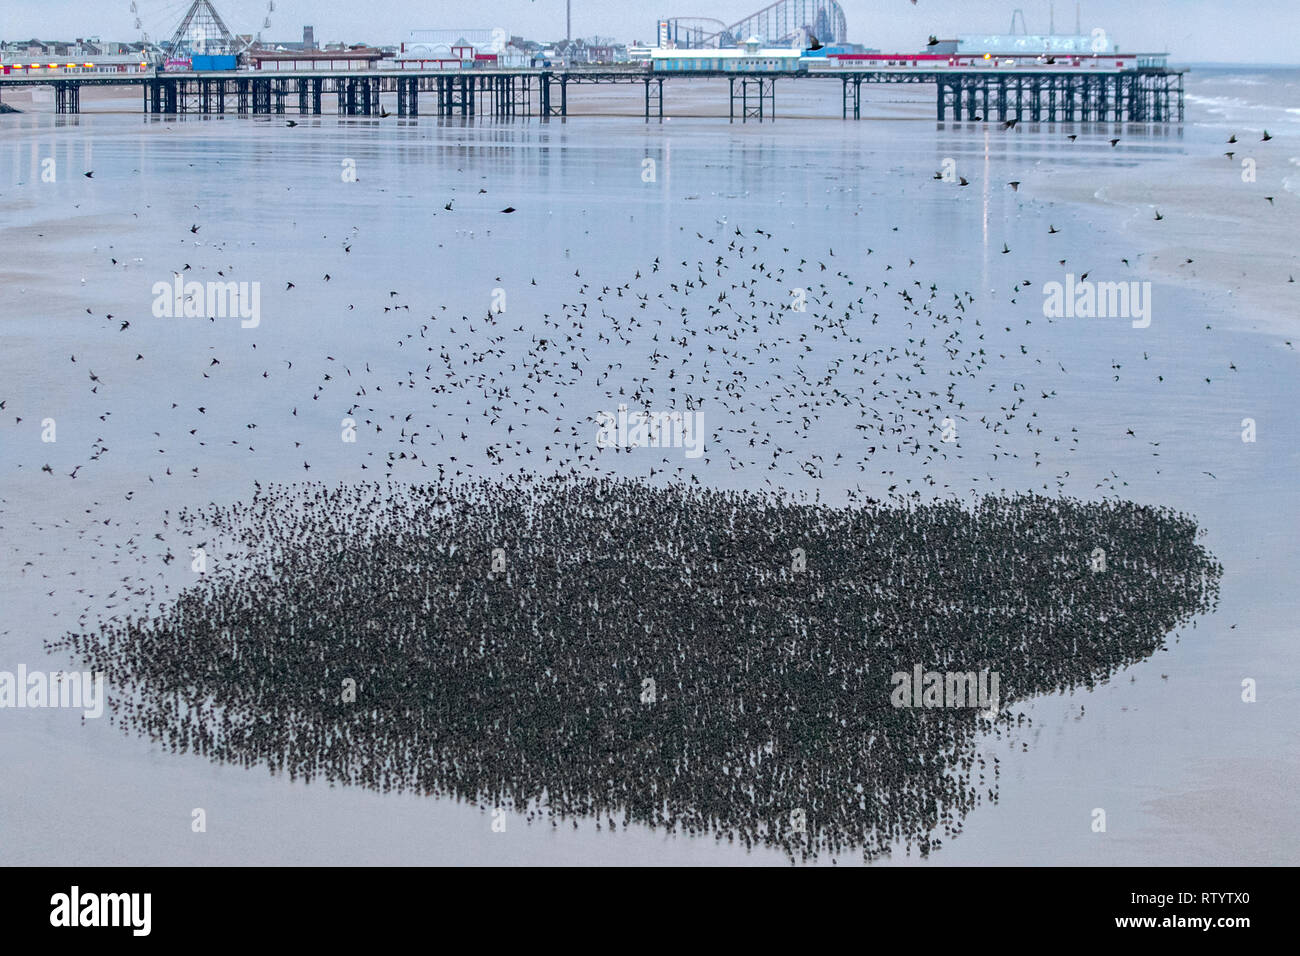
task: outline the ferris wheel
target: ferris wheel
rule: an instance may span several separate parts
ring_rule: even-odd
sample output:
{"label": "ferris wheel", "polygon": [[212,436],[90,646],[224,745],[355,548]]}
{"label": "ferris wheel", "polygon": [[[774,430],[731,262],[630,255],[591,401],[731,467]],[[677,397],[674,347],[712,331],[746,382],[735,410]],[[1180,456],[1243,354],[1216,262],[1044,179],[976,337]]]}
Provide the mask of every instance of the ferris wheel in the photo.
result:
{"label": "ferris wheel", "polygon": [[[263,32],[271,28],[276,6],[274,0],[129,0],[129,14],[140,41],[148,53],[158,59],[199,54],[241,54],[262,39]],[[220,13],[215,4],[220,3]]]}

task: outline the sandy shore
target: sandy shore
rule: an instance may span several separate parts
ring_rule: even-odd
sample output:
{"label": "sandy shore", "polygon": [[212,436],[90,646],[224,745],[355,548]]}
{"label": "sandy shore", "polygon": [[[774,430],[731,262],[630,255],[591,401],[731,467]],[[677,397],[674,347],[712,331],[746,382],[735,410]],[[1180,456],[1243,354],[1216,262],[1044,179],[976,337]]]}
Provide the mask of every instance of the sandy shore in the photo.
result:
{"label": "sandy shore", "polygon": [[[1191,155],[1127,168],[1072,170],[1059,168],[1020,188],[1028,197],[1083,204],[1117,213],[1124,236],[1145,250],[1136,266],[1207,292],[1226,292],[1240,303],[1234,314],[1246,328],[1256,324],[1286,335],[1297,333],[1296,318],[1300,313],[1300,250],[1294,240],[1294,227],[1300,215],[1300,197],[1285,188],[1284,180],[1295,173],[1290,147],[1276,142],[1238,145],[1236,157]],[[1241,160],[1247,156],[1256,159],[1254,183],[1243,181]]]}
{"label": "sandy shore", "polygon": [[[549,442],[576,442],[586,415],[648,380],[664,393],[729,365],[754,379],[746,409],[709,441],[742,463],[682,464],[715,488],[780,487],[834,498],[859,484],[880,496],[935,469],[896,446],[861,450],[862,410],[827,394],[868,389],[873,350],[937,350],[960,321],[994,379],[970,383],[975,366],[947,356],[914,389],[966,388],[961,454],[935,467],[943,488],[1046,490],[1056,474],[1067,494],[1090,500],[1112,496],[1194,512],[1227,571],[1221,609],[1104,687],[1031,701],[1032,728],[988,743],[1003,759],[999,807],[976,813],[933,863],[1260,863],[1295,854],[1293,790],[1258,767],[1295,763],[1294,693],[1272,675],[1295,672],[1297,542],[1277,516],[1296,511],[1296,455],[1285,431],[1295,392],[1295,354],[1267,336],[1236,331],[1250,316],[1208,274],[1243,243],[1274,256],[1294,202],[1273,185],[1293,146],[1262,154],[1257,187],[1219,181],[1217,134],[1130,130],[1115,150],[1095,127],[1070,145],[1062,130],[933,123],[932,90],[873,90],[863,115],[898,108],[907,123],[841,122],[839,88],[791,83],[777,88],[778,123],[727,124],[725,83],[664,96],[671,122],[643,124],[637,84],[601,92],[631,120],[595,117],[592,89],[571,97],[572,122],[341,119],[331,114],[285,130],[283,117],[141,120],[136,92],[80,117],[53,117],[51,107],[5,119],[0,175],[6,211],[0,279],[6,337],[0,428],[0,549],[6,556],[3,669],[65,666],[45,650],[86,612],[115,614],[129,549],[147,553],[160,600],[189,585],[190,563],[155,556],[191,543],[162,523],[181,509],[248,498],[254,482],[368,482],[419,423],[421,464],[403,458],[398,481],[426,482],[440,465],[474,475],[557,468]],[[0,793],[0,815],[19,838],[0,842],[0,862],[319,862],[341,853],[369,862],[776,862],[707,840],[667,839],[652,831],[556,833],[513,816],[503,839],[473,805],[329,789],[168,754],[103,722],[26,709],[0,728],[14,773]],[[1118,280],[1128,255],[1136,279],[1168,266],[1188,285],[1156,281],[1165,311],[1144,331],[1122,322],[1041,322],[1040,286],[1082,260]],[[151,314],[152,284],[174,273],[263,282],[265,319],[254,332],[227,321],[159,319]],[[703,298],[680,301],[682,279],[708,278],[710,298],[743,275],[760,306],[780,269],[827,288],[817,311],[774,324],[716,326]],[[614,377],[560,385],[564,364],[527,376],[536,339],[567,327],[563,303],[593,301],[582,342]],[[498,465],[492,444],[541,427],[517,405],[534,386],[565,400],[564,416]],[[897,296],[932,285],[951,324],[933,333]],[[770,442],[825,458],[824,473],[770,470]],[[693,338],[679,355],[656,324],[690,305]],[[384,425],[355,445],[340,441],[340,419],[359,401],[362,418]],[[701,268],[742,244],[764,249],[723,279]],[[497,287],[510,290],[510,319],[488,332],[478,320]],[[199,800],[221,823],[221,839],[194,840],[188,816]],[[842,303],[860,295],[882,321],[837,325]],[[1005,426],[1007,405],[1030,404],[1034,429]],[[1275,196],[1276,216],[1253,216],[1252,187]],[[972,188],[931,178],[951,156]],[[1091,808],[1104,807],[1114,826],[1105,838],[1088,828]],[[1240,703],[1240,680],[1261,677],[1261,704]],[[1260,422],[1260,443],[1243,444],[1238,425],[1247,414]],[[614,466],[633,474],[659,462],[620,455]],[[449,395],[438,380],[444,360],[465,389]],[[511,405],[479,387],[490,379],[512,386]],[[603,306],[635,340],[591,336],[611,327]],[[59,159],[58,183],[39,182],[44,157]],[[806,402],[811,426],[773,405]],[[58,421],[58,443],[40,440],[44,417]],[[644,157],[659,159],[657,184],[642,180]],[[359,180],[340,179],[341,158],[356,158]],[[639,301],[657,313],[629,331]],[[723,120],[685,119],[692,108]]]}

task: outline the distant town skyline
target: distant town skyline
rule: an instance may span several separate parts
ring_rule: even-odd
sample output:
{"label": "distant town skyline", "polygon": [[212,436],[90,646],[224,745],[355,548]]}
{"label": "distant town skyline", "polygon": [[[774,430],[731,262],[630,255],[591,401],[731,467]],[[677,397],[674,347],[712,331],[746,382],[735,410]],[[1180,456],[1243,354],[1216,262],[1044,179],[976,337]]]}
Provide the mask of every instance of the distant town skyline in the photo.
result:
{"label": "distant town skyline", "polygon": [[[1231,62],[1299,65],[1300,5],[1294,0],[1258,0],[1249,4],[1220,0],[1087,0],[1081,4],[1081,27],[1085,33],[1101,27],[1124,51],[1169,52],[1181,62]],[[312,24],[318,42],[338,41],[396,44],[414,29],[503,27],[513,34],[544,42],[565,37],[565,0],[485,0],[473,5],[384,0],[361,4],[347,0],[276,0],[271,29],[263,32],[265,42],[301,40],[302,26]],[[1030,33],[1048,32],[1049,0],[842,0],[851,40],[890,51],[915,51],[933,34],[943,37],[979,32],[1007,32],[1015,9],[1023,10]],[[96,35],[105,40],[138,40],[128,0],[5,0],[0,6],[0,39],[63,40]],[[709,16],[732,23],[766,6],[769,0],[656,0],[651,4],[621,0],[572,0],[574,37],[609,36],[620,42],[653,41],[657,16]],[[258,33],[265,0],[211,0],[234,32]],[[173,29],[184,10],[183,0],[136,0],[155,41]],[[1055,0],[1056,32],[1074,32],[1076,6],[1071,0]]]}

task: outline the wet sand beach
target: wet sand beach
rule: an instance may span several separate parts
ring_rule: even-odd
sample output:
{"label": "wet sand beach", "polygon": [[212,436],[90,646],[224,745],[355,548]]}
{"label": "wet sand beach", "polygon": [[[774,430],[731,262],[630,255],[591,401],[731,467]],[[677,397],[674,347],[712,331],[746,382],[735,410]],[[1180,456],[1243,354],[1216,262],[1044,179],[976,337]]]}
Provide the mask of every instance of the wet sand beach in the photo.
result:
{"label": "wet sand beach", "polygon": [[[1297,449],[1288,424],[1297,393],[1295,215],[1300,131],[1283,102],[1239,106],[1242,72],[1191,74],[1183,129],[935,124],[930,91],[871,91],[860,123],[839,120],[838,90],[779,89],[776,124],[728,124],[724,89],[681,94],[671,121],[646,125],[625,90],[567,122],[301,118],[142,119],[134,98],[96,100],[80,118],[33,110],[0,117],[0,309],[5,355],[0,383],[0,670],[103,670],[110,692],[104,720],[61,709],[0,710],[0,746],[16,759],[0,783],[0,860],[9,863],[690,863],[703,864],[1274,863],[1294,860],[1295,674]],[[889,675],[921,669],[999,670],[1005,691],[996,720],[977,711],[895,708]],[[1068,279],[1134,285],[1148,314],[1055,317],[1044,290]],[[598,423],[621,408],[698,417],[700,442],[604,443]],[[257,315],[183,314],[187,283],[257,283]],[[346,710],[341,683],[355,673],[360,693]],[[190,832],[193,808],[206,809],[208,833]],[[935,178],[948,160],[969,185]]]}

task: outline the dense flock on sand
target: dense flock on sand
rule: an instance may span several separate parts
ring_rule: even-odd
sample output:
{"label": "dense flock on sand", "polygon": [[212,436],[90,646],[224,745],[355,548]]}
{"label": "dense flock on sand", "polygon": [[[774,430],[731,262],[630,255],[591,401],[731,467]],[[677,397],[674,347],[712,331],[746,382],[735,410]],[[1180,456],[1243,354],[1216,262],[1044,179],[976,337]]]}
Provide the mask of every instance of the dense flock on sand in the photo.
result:
{"label": "dense flock on sand", "polygon": [[[1001,737],[1024,719],[1006,709],[1015,700],[1092,685],[1160,648],[1171,630],[1214,604],[1220,569],[1196,542],[1194,521],[1163,509],[1029,496],[986,499],[972,510],[953,504],[835,508],[763,495],[609,479],[437,485],[281,486],[261,489],[250,503],[180,516],[189,533],[229,543],[219,567],[154,615],[117,617],[53,647],[108,675],[115,720],[175,750],[303,778],[453,797],[558,823],[588,817],[611,829],[632,824],[780,848],[796,859],[860,851],[868,860],[902,844],[925,855],[961,831],[964,815],[982,800],[997,800],[998,758],[978,752],[981,735]],[[995,708],[896,706],[892,674],[924,670],[1001,674]]]}

